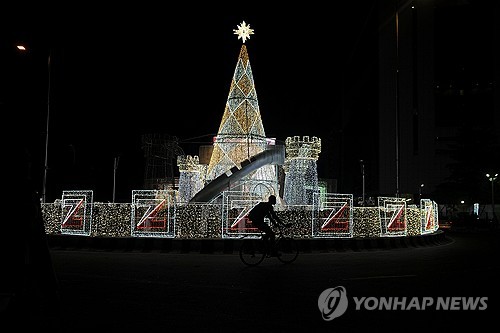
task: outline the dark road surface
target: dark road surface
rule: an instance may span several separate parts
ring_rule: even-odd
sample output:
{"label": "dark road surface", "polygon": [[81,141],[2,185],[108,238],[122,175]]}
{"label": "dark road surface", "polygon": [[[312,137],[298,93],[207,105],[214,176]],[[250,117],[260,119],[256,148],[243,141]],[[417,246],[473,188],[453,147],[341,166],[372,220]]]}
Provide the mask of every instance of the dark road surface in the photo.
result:
{"label": "dark road surface", "polygon": [[[258,267],[250,268],[243,265],[237,254],[158,253],[66,250],[51,250],[53,264],[59,283],[61,299],[60,309],[44,309],[44,314],[25,321],[48,331],[87,332],[98,329],[105,332],[180,332],[184,331],[227,332],[252,332],[258,330],[265,332],[307,331],[312,332],[423,332],[448,331],[472,325],[479,329],[486,329],[490,323],[495,323],[499,315],[499,249],[500,233],[495,232],[454,232],[446,235],[452,241],[442,245],[393,249],[315,253],[301,253],[295,263],[283,265],[275,258],[268,258]],[[407,299],[429,297],[435,303],[438,297],[457,297],[475,300],[486,296],[486,310],[436,310],[433,306],[423,309],[370,310],[364,307],[357,310],[353,297],[375,297],[371,299],[397,297]],[[318,298],[325,289],[343,285],[346,291],[349,303],[345,313],[330,321],[324,320],[318,306]]]}

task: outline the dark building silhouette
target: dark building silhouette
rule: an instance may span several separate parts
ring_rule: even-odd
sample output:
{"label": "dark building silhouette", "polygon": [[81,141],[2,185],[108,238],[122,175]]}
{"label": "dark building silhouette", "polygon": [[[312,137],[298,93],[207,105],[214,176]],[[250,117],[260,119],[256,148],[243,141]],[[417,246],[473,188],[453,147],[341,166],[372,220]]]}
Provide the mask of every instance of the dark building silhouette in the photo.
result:
{"label": "dark building silhouette", "polygon": [[[479,129],[500,133],[498,86],[498,32],[498,4],[474,1],[378,1],[379,52],[378,57],[378,115],[378,192],[382,195],[416,195],[423,189],[425,198],[431,195],[439,185],[450,180],[451,172],[449,167],[453,160],[449,149],[458,142],[461,129],[474,126]],[[474,149],[470,152],[470,158],[476,158]]]}

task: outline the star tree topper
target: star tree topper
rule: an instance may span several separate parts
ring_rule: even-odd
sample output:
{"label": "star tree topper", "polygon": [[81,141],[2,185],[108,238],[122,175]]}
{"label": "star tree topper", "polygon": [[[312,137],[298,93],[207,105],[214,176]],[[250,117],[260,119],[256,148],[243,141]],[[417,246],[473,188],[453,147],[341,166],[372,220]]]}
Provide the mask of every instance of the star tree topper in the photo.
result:
{"label": "star tree topper", "polygon": [[238,39],[242,39],[243,43],[245,43],[246,39],[250,39],[250,35],[254,34],[254,29],[251,29],[250,26],[245,23],[245,21],[243,21],[242,24],[237,26],[238,29],[233,29],[234,33],[234,34],[238,35]]}

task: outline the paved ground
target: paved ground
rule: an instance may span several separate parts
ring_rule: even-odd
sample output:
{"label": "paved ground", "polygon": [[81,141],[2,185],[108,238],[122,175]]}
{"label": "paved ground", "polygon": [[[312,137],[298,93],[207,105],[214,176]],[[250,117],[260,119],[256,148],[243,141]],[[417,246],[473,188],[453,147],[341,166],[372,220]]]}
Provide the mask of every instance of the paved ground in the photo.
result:
{"label": "paved ground", "polygon": [[[302,252],[294,264],[284,265],[274,258],[267,259],[258,267],[250,268],[243,265],[236,253],[218,253],[143,251],[92,250],[52,248],[50,252],[58,281],[60,294],[60,307],[45,304],[40,312],[24,313],[26,319],[16,325],[25,324],[53,332],[89,332],[96,329],[110,332],[149,331],[160,332],[225,331],[248,332],[259,330],[267,332],[311,331],[318,332],[348,332],[373,331],[396,332],[448,331],[470,325],[480,329],[491,323],[495,324],[499,311],[499,263],[500,235],[498,231],[486,232],[446,232],[447,242],[422,245],[351,250],[347,249]],[[419,302],[426,296],[434,302],[439,298],[455,297],[473,300],[485,297],[486,310],[437,310],[431,307],[424,310],[370,310],[364,307],[357,311],[354,298],[372,297],[372,304],[383,297],[416,298]],[[323,319],[318,306],[318,298],[326,288],[345,287],[349,303],[346,312],[339,317],[329,321]]]}

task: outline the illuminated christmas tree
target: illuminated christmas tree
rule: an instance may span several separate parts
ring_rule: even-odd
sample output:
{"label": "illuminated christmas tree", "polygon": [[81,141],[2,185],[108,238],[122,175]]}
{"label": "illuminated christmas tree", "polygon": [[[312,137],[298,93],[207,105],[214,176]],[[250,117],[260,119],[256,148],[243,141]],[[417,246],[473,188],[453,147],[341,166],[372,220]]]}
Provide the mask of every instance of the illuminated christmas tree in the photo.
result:
{"label": "illuminated christmas tree", "polygon": [[[209,182],[235,167],[240,169],[242,162],[267,149],[269,144],[274,144],[274,140],[267,139],[262,122],[253,75],[246,46],[243,44],[241,48],[231,84],[223,116],[214,143],[213,151],[207,170],[207,181]],[[276,167],[272,165],[265,165],[232,184],[230,190],[237,190],[260,194],[264,197],[277,193],[277,176]],[[244,22],[233,31],[242,39],[244,43],[254,31]]]}

